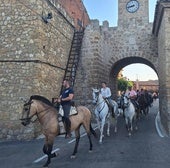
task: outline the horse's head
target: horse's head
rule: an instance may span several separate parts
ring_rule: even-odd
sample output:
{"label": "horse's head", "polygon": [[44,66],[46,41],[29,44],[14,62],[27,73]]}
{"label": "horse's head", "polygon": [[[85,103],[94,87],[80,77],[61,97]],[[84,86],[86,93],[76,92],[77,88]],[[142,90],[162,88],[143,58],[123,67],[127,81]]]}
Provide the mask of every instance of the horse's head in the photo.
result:
{"label": "horse's head", "polygon": [[53,111],[54,114],[56,114],[56,112],[53,104],[46,98],[42,96],[38,95],[32,95],[29,100],[30,101],[25,101],[25,105],[24,103],[22,113],[22,118],[20,119],[22,124],[25,126],[29,124],[31,122],[35,122],[37,119],[41,120],[45,114],[49,114],[51,113],[46,113],[50,108],[52,112]]}
{"label": "horse's head", "polygon": [[22,116],[20,120],[21,120],[21,124],[23,124],[25,126],[29,124],[30,124],[32,118],[36,113],[36,111],[33,105],[34,103],[34,101],[30,99],[30,100],[24,103],[22,111]]}
{"label": "horse's head", "polygon": [[130,97],[127,95],[126,94],[123,98],[123,104],[124,108],[127,108],[129,106],[130,102]]}
{"label": "horse's head", "polygon": [[91,103],[96,104],[97,103],[100,92],[100,91],[101,90],[97,89],[92,88],[92,92],[93,90],[92,94],[93,98],[93,102]]}

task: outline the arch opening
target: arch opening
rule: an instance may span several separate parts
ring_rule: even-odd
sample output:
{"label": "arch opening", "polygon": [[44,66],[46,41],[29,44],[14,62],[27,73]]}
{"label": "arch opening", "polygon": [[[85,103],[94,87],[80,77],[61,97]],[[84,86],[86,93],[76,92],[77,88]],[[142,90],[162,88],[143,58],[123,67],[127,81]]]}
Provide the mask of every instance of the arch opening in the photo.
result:
{"label": "arch opening", "polygon": [[[140,63],[138,64],[143,64],[151,68],[156,73],[157,77],[158,77],[158,74],[156,69],[154,65],[149,61],[143,58],[137,57],[127,57],[129,58],[124,58],[114,63],[111,69],[110,74],[110,78],[109,82],[112,90],[114,92],[112,93],[114,98],[116,99],[117,97],[118,92],[117,83],[117,78],[120,71],[127,66],[133,64]],[[159,81],[157,84],[157,91],[158,89]],[[156,78],[158,79],[160,78]]]}
{"label": "arch opening", "polygon": [[154,70],[157,75],[158,75],[157,71],[154,65],[149,61],[143,58],[139,57],[127,57],[129,58],[124,58],[118,61],[114,64],[113,65],[111,70],[110,77],[116,78],[121,69],[127,66],[128,65],[136,63],[139,63],[144,64],[150,67]]}

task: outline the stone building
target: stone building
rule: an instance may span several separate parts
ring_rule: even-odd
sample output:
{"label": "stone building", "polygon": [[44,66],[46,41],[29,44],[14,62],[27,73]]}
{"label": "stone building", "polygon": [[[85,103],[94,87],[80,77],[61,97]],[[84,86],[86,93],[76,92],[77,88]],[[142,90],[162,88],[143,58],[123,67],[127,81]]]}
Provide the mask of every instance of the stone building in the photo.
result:
{"label": "stone building", "polygon": [[159,89],[158,80],[154,80],[142,81],[137,81],[139,80],[135,81],[134,82],[136,90],[139,89],[137,90],[145,89],[149,91],[151,91],[154,92],[152,91],[157,92]]}
{"label": "stone building", "polygon": [[[75,2],[80,6],[74,6],[75,11],[79,11],[75,18],[69,15],[69,11],[67,12],[57,1],[51,0],[33,0],[29,1],[25,0],[0,0],[0,25],[1,29],[0,34],[1,38],[0,49],[0,88],[1,92],[0,103],[0,139],[22,139],[26,138],[28,139],[36,136],[39,131],[37,124],[37,122],[29,127],[25,128],[21,125],[20,120],[23,102],[19,99],[22,97],[28,98],[32,95],[36,94],[44,96],[50,99],[59,96],[61,85],[63,79],[71,45],[76,25],[75,24],[74,19],[78,19],[81,21],[83,14],[85,19],[84,22],[88,22],[88,16],[85,9],[80,0]],[[48,15],[52,15],[52,18],[47,20]],[[81,11],[78,10],[81,5]]]}

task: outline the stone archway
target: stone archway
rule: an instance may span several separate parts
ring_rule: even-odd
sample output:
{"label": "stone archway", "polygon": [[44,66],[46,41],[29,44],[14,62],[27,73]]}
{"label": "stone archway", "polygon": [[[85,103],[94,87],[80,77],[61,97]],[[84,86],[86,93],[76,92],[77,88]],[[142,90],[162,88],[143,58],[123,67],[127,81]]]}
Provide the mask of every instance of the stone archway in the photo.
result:
{"label": "stone archway", "polygon": [[86,26],[83,42],[80,61],[77,74],[75,88],[76,91],[75,96],[78,102],[79,103],[87,106],[91,101],[91,87],[101,87],[101,82],[105,81],[110,84],[114,83],[112,90],[115,90],[116,94],[116,78],[118,73],[121,69],[127,65],[134,63],[142,63],[147,65],[153,69],[158,76],[160,83],[159,87],[160,99],[160,115],[162,124],[168,134],[170,135],[170,111],[169,113],[170,105],[170,78],[169,76],[170,72],[169,67],[170,61],[169,52],[170,44],[169,46],[170,33],[168,33],[170,29],[169,19],[170,11],[170,4],[167,0],[166,2],[162,0],[158,4],[156,9],[156,13],[154,21],[154,25],[149,23],[145,20],[143,24],[138,23],[139,20],[132,19],[133,23],[120,25],[120,23],[118,27],[110,27],[107,21],[103,22],[103,25],[99,25],[99,20],[92,20],[90,25]]}
{"label": "stone archway", "polygon": [[156,68],[153,63],[144,58],[138,57],[126,57],[128,58],[124,58],[120,60],[119,60],[113,64],[110,74],[110,78],[109,80],[111,88],[112,86],[113,94],[113,95],[116,99],[117,93],[117,78],[118,74],[122,68],[123,68],[128,65],[135,63],[139,63],[144,64],[148,66],[154,70],[158,77],[158,74]]}

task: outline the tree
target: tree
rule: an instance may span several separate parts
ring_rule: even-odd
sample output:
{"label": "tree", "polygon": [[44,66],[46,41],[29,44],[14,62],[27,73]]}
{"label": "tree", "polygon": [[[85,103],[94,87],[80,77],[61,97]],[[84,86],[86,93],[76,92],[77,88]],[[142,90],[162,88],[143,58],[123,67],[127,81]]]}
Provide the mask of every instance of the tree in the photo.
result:
{"label": "tree", "polygon": [[124,78],[120,78],[119,80],[118,78],[118,91],[119,89],[122,93],[122,91],[126,91],[129,86],[133,86],[133,82],[131,81],[129,81]]}
{"label": "tree", "polygon": [[122,91],[126,91],[126,90],[128,86],[128,81],[126,79],[122,78],[118,79],[118,91],[119,89],[122,93]]}
{"label": "tree", "polygon": [[133,87],[134,83],[131,81],[127,81],[128,83],[128,87],[131,86],[129,87]]}

